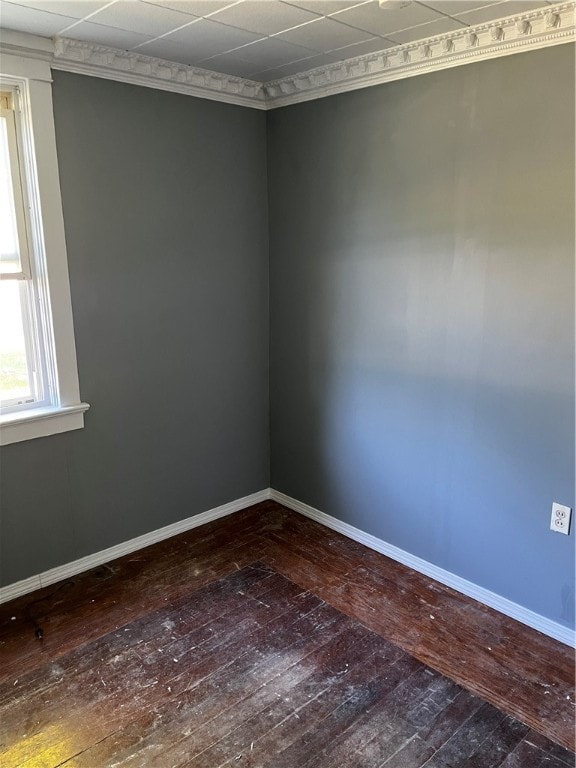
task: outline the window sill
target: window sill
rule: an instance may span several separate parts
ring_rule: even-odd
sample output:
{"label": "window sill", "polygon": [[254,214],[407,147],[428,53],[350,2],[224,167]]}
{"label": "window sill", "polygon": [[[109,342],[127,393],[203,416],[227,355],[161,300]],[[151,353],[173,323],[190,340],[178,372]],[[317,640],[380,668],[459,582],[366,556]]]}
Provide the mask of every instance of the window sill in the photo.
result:
{"label": "window sill", "polygon": [[40,408],[8,414],[0,417],[0,446],[9,444],[83,428],[84,424],[84,413],[90,406],[85,403],[78,403],[77,405]]}

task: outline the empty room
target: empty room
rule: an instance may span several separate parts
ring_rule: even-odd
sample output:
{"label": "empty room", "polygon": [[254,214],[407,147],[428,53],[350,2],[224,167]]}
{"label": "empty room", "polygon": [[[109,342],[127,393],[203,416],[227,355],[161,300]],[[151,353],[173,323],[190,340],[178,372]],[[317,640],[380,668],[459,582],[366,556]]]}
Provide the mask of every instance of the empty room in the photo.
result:
{"label": "empty room", "polygon": [[8,768],[575,768],[575,112],[576,2],[521,0],[0,0],[0,766]]}

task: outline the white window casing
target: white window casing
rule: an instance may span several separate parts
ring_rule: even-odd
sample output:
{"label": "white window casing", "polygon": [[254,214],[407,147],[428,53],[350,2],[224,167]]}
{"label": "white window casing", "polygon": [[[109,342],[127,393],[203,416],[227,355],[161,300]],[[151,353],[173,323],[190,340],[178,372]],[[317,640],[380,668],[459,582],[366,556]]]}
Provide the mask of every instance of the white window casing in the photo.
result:
{"label": "white window casing", "polygon": [[[7,88],[16,89],[19,113],[18,117],[24,169],[24,194],[31,279],[24,281],[29,284],[38,317],[41,365],[44,378],[44,397],[30,406],[15,410],[8,409],[0,415],[0,445],[7,444],[82,428],[84,424],[84,413],[89,407],[80,398],[68,268],[54,128],[50,63],[51,41],[27,37],[26,54],[7,52],[0,47],[0,90]],[[30,277],[26,272],[26,246],[23,247],[22,277]]]}

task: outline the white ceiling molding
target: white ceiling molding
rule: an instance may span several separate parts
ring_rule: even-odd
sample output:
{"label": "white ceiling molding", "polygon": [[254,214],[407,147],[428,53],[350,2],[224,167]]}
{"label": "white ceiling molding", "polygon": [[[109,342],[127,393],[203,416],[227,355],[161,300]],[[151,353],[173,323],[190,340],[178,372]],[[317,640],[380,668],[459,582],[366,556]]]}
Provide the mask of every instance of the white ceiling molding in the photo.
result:
{"label": "white ceiling molding", "polygon": [[262,109],[267,109],[262,83],[164,60],[132,52],[124,51],[65,38],[56,38],[55,49],[52,65],[55,69],[96,76],[103,78],[175,92],[228,103]]}
{"label": "white ceiling molding", "polygon": [[490,22],[354,58],[263,84],[259,82],[104,46],[58,37],[54,42],[22,33],[4,31],[0,43],[0,53],[50,60],[52,69],[68,71],[265,110],[280,107],[465,64],[559,44],[576,41],[576,2],[572,0]]}
{"label": "white ceiling molding", "polygon": [[576,38],[576,2],[568,2],[509,17],[447,34],[437,36],[351,59],[265,84],[267,109],[275,108],[461,65],[564,43],[574,42]]}

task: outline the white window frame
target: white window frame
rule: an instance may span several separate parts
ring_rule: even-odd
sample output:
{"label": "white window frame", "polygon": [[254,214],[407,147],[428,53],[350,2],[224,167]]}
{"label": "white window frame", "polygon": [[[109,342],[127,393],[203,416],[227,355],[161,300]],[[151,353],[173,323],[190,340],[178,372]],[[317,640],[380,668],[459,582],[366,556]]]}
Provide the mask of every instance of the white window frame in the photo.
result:
{"label": "white window frame", "polygon": [[27,224],[31,232],[30,262],[34,292],[42,319],[45,366],[50,372],[50,404],[1,414],[0,419],[0,446],[82,428],[84,424],[84,413],[89,407],[80,397],[70,289],[53,114],[50,60],[52,51],[52,41],[26,36],[26,54],[22,55],[23,46],[9,45],[15,38],[19,43],[24,36],[11,34],[4,31],[0,45],[0,91],[3,84],[18,88],[23,129],[24,161],[27,176],[26,191],[29,203]]}

